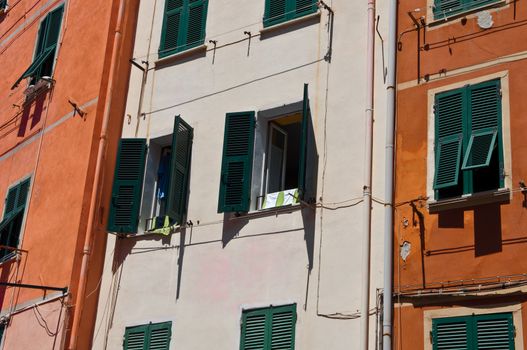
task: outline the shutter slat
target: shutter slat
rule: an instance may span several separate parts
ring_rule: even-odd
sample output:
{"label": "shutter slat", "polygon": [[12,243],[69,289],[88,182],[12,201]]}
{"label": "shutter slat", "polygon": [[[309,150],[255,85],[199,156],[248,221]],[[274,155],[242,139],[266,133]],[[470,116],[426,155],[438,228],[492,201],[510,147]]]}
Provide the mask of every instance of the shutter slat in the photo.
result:
{"label": "shutter slat", "polygon": [[491,315],[492,319],[476,319],[477,337],[477,349],[510,349],[514,341],[512,331],[512,318],[510,314],[502,314],[498,315]]}
{"label": "shutter slat", "polygon": [[120,141],[114,179],[108,224],[108,230],[112,232],[131,233],[137,232],[140,205],[146,154],[146,139],[121,139]]}
{"label": "shutter slat", "polygon": [[246,317],[245,322],[243,326],[242,333],[242,341],[241,350],[265,350],[266,324],[266,314],[251,314],[249,313]]}
{"label": "shutter slat", "polygon": [[440,324],[434,324],[434,350],[468,349],[467,328],[467,324],[465,320],[460,322]]}

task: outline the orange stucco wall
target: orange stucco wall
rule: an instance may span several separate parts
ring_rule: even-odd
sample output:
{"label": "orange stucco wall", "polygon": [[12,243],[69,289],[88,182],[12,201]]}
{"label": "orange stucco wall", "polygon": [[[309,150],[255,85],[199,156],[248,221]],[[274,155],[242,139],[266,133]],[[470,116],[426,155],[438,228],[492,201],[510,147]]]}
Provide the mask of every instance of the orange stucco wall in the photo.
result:
{"label": "orange stucco wall", "polygon": [[[23,312],[13,316],[7,331],[4,349],[28,349],[27,345],[32,343],[47,348],[44,344],[62,344],[67,338],[76,302],[74,298],[77,287],[87,224],[102,118],[106,104],[111,58],[114,47],[114,33],[119,1],[95,0],[88,3],[80,1],[39,1],[22,0],[10,2],[9,12],[0,18],[0,64],[2,75],[0,82],[0,197],[5,199],[9,186],[30,175],[32,182],[23,231],[19,248],[23,249],[20,260],[7,262],[0,266],[0,281],[70,288],[70,295],[65,301],[69,306],[62,317],[60,337],[41,337],[39,332],[29,332],[17,318],[32,317]],[[32,62],[39,24],[48,12],[60,4],[65,4],[65,8],[53,78],[56,82],[51,90],[41,94],[35,101],[25,105],[23,91],[28,86],[25,79],[12,91],[11,86]],[[123,40],[112,97],[110,127],[104,172],[103,185],[110,186],[117,143],[122,123],[126,88],[130,67],[128,60],[133,42],[138,1],[128,1],[122,34]],[[103,215],[105,200],[97,200],[95,246],[92,252],[87,291],[90,299],[85,306],[79,341],[79,349],[88,349],[95,318],[98,283],[103,264],[105,247]],[[45,294],[41,289],[5,288],[0,291],[0,300],[2,313],[43,298]],[[87,113],[84,118],[72,114],[73,108],[68,100],[77,104]],[[24,345],[16,339],[24,335]],[[0,209],[3,213],[4,200],[0,200]],[[15,305],[11,305],[13,292]]]}
{"label": "orange stucco wall", "polygon": [[[526,273],[527,263],[523,257],[527,244],[527,210],[524,204],[525,197],[519,190],[519,182],[527,178],[527,159],[524,155],[527,145],[525,138],[527,103],[525,92],[527,88],[527,60],[522,56],[527,50],[527,6],[523,4],[511,4],[490,10],[494,23],[491,29],[483,30],[477,24],[477,17],[473,15],[462,16],[447,23],[437,23],[421,30],[419,57],[417,47],[417,32],[410,30],[414,24],[406,12],[419,8],[423,10],[412,14],[417,18],[425,14],[426,0],[402,0],[399,5],[399,34],[396,150],[396,184],[395,203],[402,203],[395,209],[394,226],[394,288],[396,293],[437,288],[449,284],[459,286],[474,279],[490,278],[496,280],[501,276]],[[503,130],[510,135],[511,150],[505,150],[512,157],[510,177],[511,196],[510,201],[433,213],[427,208],[427,184],[428,158],[429,90],[497,73],[506,72],[509,91],[502,96],[510,106],[510,130]],[[396,305],[394,316],[394,349],[421,349],[424,343],[414,341],[416,337],[423,338],[423,311],[432,308],[463,306],[459,301],[444,300],[439,302],[428,299],[419,303]],[[520,292],[519,296],[507,299],[479,298],[476,304],[486,306],[502,303],[522,303],[525,299]],[[409,254],[404,260],[401,256],[401,245],[407,241],[411,246]],[[415,200],[415,209],[405,202]],[[499,60],[508,55],[507,63]],[[416,83],[420,71],[420,84]]]}

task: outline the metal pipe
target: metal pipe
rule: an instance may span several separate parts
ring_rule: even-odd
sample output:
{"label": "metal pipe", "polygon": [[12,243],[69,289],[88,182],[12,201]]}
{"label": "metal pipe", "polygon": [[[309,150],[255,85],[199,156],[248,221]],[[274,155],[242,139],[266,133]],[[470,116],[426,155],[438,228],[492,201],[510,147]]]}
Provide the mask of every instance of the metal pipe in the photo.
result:
{"label": "metal pipe", "polygon": [[28,284],[17,283],[5,282],[0,282],[0,286],[15,287],[31,289],[51,290],[56,291],[60,291],[64,294],[66,294],[68,290],[68,287],[55,287],[38,285]]}
{"label": "metal pipe", "polygon": [[95,216],[97,212],[97,202],[105,152],[106,148],[108,127],[111,114],[112,101],[114,85],[114,79],[116,74],[120,52],[122,25],[125,9],[125,4],[126,0],[120,0],[115,32],[109,75],[109,79],[105,99],[105,105],[99,142],[93,183],[90,201],[88,219],[87,225],[78,287],[75,300],[75,306],[73,322],[68,349],[73,350],[77,348],[78,335],[84,304],[88,273],[88,268],[94,237]]}
{"label": "metal pipe", "polygon": [[370,290],[370,266],[371,244],[371,222],[372,200],[372,169],[373,147],[373,122],[374,100],[374,57],[375,23],[375,0],[368,0],[368,20],[367,43],[366,98],[365,123],[365,147],[363,199],[364,203],[363,212],[363,221],[362,270],[362,288],[360,333],[360,349],[367,350],[369,343],[369,322]]}
{"label": "metal pipe", "polygon": [[394,189],[394,145],[396,102],[396,74],[397,18],[397,0],[391,0],[389,7],[388,51],[387,54],[388,59],[387,86],[387,94],[386,95],[387,101],[385,155],[385,204],[384,248],[383,318],[383,350],[392,350],[392,328],[393,308],[392,304],[393,276],[393,223],[394,209],[393,205]]}

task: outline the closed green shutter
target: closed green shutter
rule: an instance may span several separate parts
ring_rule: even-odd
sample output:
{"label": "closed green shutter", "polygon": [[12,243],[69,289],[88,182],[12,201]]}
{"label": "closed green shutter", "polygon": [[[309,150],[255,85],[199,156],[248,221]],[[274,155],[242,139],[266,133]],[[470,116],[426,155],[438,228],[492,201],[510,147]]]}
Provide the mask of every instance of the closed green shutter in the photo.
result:
{"label": "closed green shutter", "polygon": [[470,141],[463,162],[462,170],[474,169],[489,166],[492,154],[495,148],[500,128],[501,104],[500,83],[499,79],[467,87],[470,102],[468,107],[471,118],[469,118]]}
{"label": "closed green shutter", "polygon": [[178,115],[175,120],[172,144],[172,151],[170,167],[170,177],[167,213],[177,224],[183,224],[186,214],[190,165],[193,133],[193,129]]}
{"label": "closed green shutter", "polygon": [[303,99],[303,104],[302,119],[300,140],[299,155],[299,162],[298,183],[299,197],[304,199],[306,180],[306,164],[308,136],[308,130],[310,119],[309,99],[308,92],[308,84],[304,84]]}
{"label": "closed green shutter", "polygon": [[136,233],[138,225],[140,204],[144,172],[146,153],[146,139],[121,139],[120,141],[115,171],[114,180],[108,225],[108,231],[123,233]]}
{"label": "closed green shutter", "polygon": [[500,0],[434,0],[434,9],[433,11],[435,19],[443,18],[476,8],[486,5],[498,2]]}
{"label": "closed green shutter", "polygon": [[252,111],[250,112],[228,113],[226,116],[221,174],[219,196],[218,213],[225,212],[248,212],[250,205],[250,197],[253,155],[255,128],[255,115]]}
{"label": "closed green shutter", "polygon": [[208,0],[166,0],[165,9],[165,13],[160,47],[159,52],[159,57],[164,57],[200,45],[204,43],[208,3]]}
{"label": "closed green shutter", "polygon": [[465,90],[455,90],[435,95],[435,138],[436,142],[435,147],[435,171],[434,188],[435,190],[458,185],[463,135],[463,123],[465,110],[463,107]]}
{"label": "closed green shutter", "polygon": [[31,77],[35,80],[45,76],[52,76],[53,66],[61,25],[64,8],[63,4],[48,14],[40,24],[34,58],[32,63],[14,84],[11,89],[13,89],[19,84],[22,79]]}
{"label": "closed green shutter", "polygon": [[432,334],[433,350],[447,350],[456,349],[479,350],[498,350],[496,349],[510,350],[514,350],[514,331],[513,318],[511,313],[502,313],[498,314],[472,315],[465,316],[433,319]]}
{"label": "closed green shutter", "polygon": [[163,323],[159,323],[136,326],[126,328],[123,349],[126,350],[169,350],[171,337],[171,332],[172,322],[165,322]]}
{"label": "closed green shutter", "polygon": [[266,4],[263,23],[265,27],[271,26],[277,24],[300,17],[316,12],[318,8],[316,0],[266,0]]}
{"label": "closed green shutter", "polygon": [[285,350],[293,350],[295,342],[296,304],[274,307],[243,311],[242,316],[241,333],[240,350],[272,350],[276,349]]}

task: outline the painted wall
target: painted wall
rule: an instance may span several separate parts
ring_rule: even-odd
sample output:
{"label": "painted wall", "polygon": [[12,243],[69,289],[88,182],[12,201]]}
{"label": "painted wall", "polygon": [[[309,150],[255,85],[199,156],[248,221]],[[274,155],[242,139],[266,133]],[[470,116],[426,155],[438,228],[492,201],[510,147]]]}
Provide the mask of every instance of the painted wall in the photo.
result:
{"label": "painted wall", "polygon": [[[266,33],[261,32],[264,1],[209,1],[205,43],[208,49],[173,58],[161,65],[157,53],[161,33],[164,1],[141,1],[134,57],[137,62],[148,61],[150,69],[144,92],[144,101],[138,116],[142,73],[137,69],[132,70],[123,137],[148,138],[151,146],[171,137],[175,115],[179,115],[194,128],[188,216],[194,226],[168,236],[148,235],[126,238],[109,235],[94,344],[94,349],[115,349],[121,347],[126,326],[172,320],[171,348],[230,349],[239,347],[241,309],[262,306],[297,303],[296,347],[300,349],[344,349],[358,346],[361,273],[362,205],[366,61],[366,5],[340,0],[327,2],[335,12],[334,37],[331,64],[324,60],[329,45],[328,12],[322,9],[319,16]],[[289,212],[252,212],[238,217],[217,213],[218,194],[225,113],[250,110],[258,112],[301,102],[303,83],[308,83],[313,132],[318,160],[312,168],[316,177],[316,209],[298,205]],[[384,198],[384,93],[381,43],[377,39],[374,168],[373,196],[380,201]],[[376,306],[376,288],[382,288],[382,255],[383,205],[376,202],[373,207],[371,308]],[[144,228],[145,219],[152,216],[151,205],[156,174],[155,157],[150,156],[147,167],[140,227]],[[379,3],[380,30],[383,34],[388,21],[383,3]],[[376,316],[372,311],[370,341],[374,346]],[[250,43],[243,31],[251,31]],[[208,40],[217,40],[217,50]]]}
{"label": "painted wall", "polygon": [[[117,15],[118,2],[96,1],[91,3],[88,12],[86,4],[76,1],[21,1],[9,1],[9,11],[0,18],[0,65],[2,69],[0,108],[0,197],[5,198],[9,187],[26,177],[31,177],[31,185],[19,247],[21,251],[18,258],[0,265],[1,281],[69,288],[70,295],[62,300],[68,307],[64,310],[56,305],[57,301],[39,307],[45,311],[43,318],[54,330],[57,323],[60,331],[52,336],[46,333],[33,310],[17,313],[18,309],[47,299],[54,292],[14,287],[1,290],[1,312],[4,317],[15,310],[5,334],[4,349],[44,348],[62,348],[69,335],[64,330],[70,329],[75,301],[72,297],[76,292],[91,192],[99,132],[106,98],[110,57],[113,50],[113,30]],[[53,75],[55,82],[52,89],[38,95],[35,100],[25,103],[24,91],[29,84],[26,78],[12,91],[11,86],[32,62],[40,23],[49,12],[62,3],[65,7]],[[84,337],[78,348],[88,348],[94,323],[94,303],[88,306],[81,326]],[[111,124],[121,125],[124,95],[114,94],[114,114]],[[101,269],[105,245],[99,244],[94,252],[92,272]],[[129,66],[122,62],[119,69],[121,92],[126,89]],[[114,131],[110,137],[109,158],[115,157],[115,147],[118,136]],[[96,284],[100,277],[91,275],[91,297],[96,300]],[[76,114],[68,101],[75,103],[87,114],[83,117]],[[124,26],[123,36],[135,27],[134,20]],[[128,36],[129,44],[124,46],[124,62],[133,42]],[[0,206],[3,213],[4,200]]]}
{"label": "painted wall", "polygon": [[[478,297],[452,298],[445,297],[405,298],[403,294],[420,291],[427,293],[450,287],[454,290],[475,285],[511,281],[510,288],[523,284],[524,277],[511,275],[523,274],[527,266],[521,258],[525,249],[525,199],[519,184],[525,177],[526,162],[521,152],[525,149],[523,133],[526,121],[523,116],[527,108],[524,97],[525,83],[525,54],[527,47],[525,42],[527,13],[525,8],[512,3],[488,9],[493,21],[492,28],[484,30],[478,26],[478,16],[473,13],[444,22],[431,22],[431,8],[423,1],[402,1],[399,6],[398,92],[397,115],[396,203],[400,203],[395,214],[394,280],[396,293],[401,293],[394,320],[396,325],[394,349],[427,349],[431,341],[423,331],[426,326],[423,321],[429,309],[446,309],[445,314],[454,315],[460,308],[469,307],[495,312],[505,305],[521,306],[525,301],[524,290],[506,289],[499,294],[516,293],[516,297],[496,296],[489,292]],[[501,202],[493,200],[484,205],[476,202],[468,203],[463,208],[430,212],[435,197],[431,186],[434,174],[433,123],[433,95],[439,91],[450,89],[498,77],[502,84],[502,106],[505,167],[505,199]],[[427,27],[420,32],[420,51],[417,50],[417,33],[407,12],[418,8],[422,10],[412,14],[417,18],[425,16]],[[521,312],[514,325],[524,331]],[[517,349],[523,347],[521,336],[517,336]],[[415,344],[416,336],[424,340]],[[415,209],[408,203],[413,200]],[[421,79],[417,84],[418,71]],[[401,255],[410,246],[409,252]]]}

